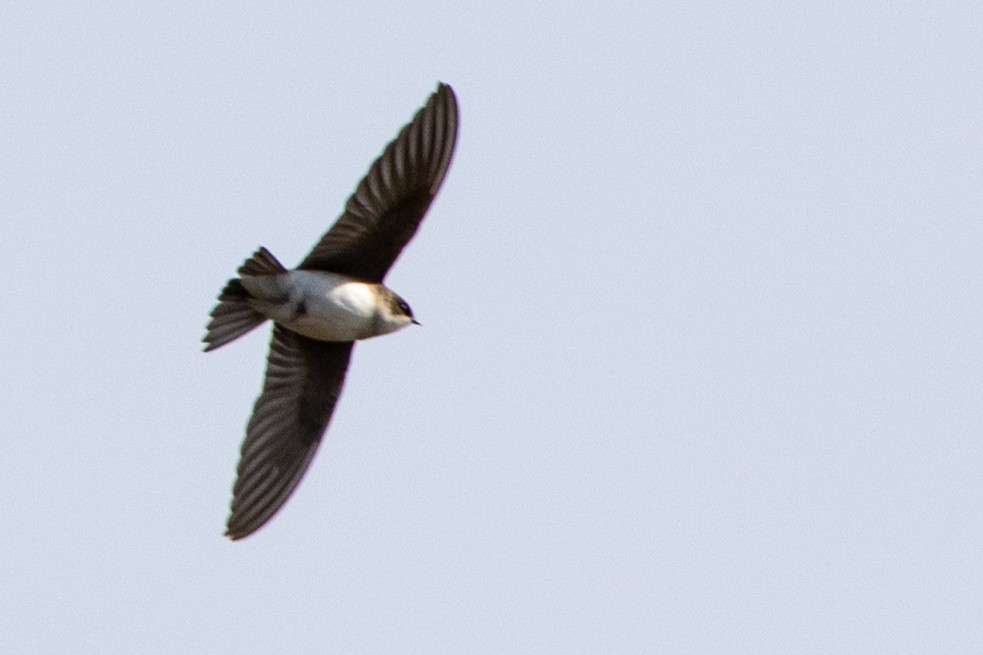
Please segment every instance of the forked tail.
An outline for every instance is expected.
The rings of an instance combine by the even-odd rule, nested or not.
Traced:
[[[218,297],[219,302],[210,314],[211,319],[207,326],[207,332],[203,340],[206,344],[204,352],[212,351],[247,333],[265,321],[267,317],[252,308],[249,302],[252,297],[242,284],[238,277],[229,280]],[[281,274],[287,270],[269,251],[261,247],[238,268],[239,275],[257,276]]]

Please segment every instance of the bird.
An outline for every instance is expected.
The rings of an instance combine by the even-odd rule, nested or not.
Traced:
[[[249,536],[269,522],[295,491],[316,453],[339,398],[356,341],[391,333],[418,322],[407,302],[383,283],[385,276],[417,230],[446,177],[456,146],[460,110],[452,87],[440,82],[421,108],[376,159],[347,202],[339,218],[295,269],[287,269],[264,247],[260,247],[237,269],[238,277],[229,280],[219,294],[203,339],[205,353],[219,348],[270,320],[273,324],[264,383],[249,420],[241,448],[225,535],[234,541]]]

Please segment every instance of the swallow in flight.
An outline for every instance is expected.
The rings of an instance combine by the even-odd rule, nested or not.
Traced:
[[[355,341],[391,333],[417,322],[408,303],[382,283],[386,274],[418,228],[447,173],[455,147],[458,128],[458,107],[452,87],[440,83],[427,102],[374,162],[349,199],[341,216],[295,269],[286,269],[269,251],[262,247],[246,260],[222,290],[207,327],[205,352],[219,348],[270,319],[273,323],[265,381],[250,418],[242,446],[226,535],[235,541],[249,535],[268,522],[295,490],[314,456],[338,400]]]

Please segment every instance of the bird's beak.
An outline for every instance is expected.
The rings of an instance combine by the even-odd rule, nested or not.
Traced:
[[[414,318],[415,319],[411,319],[412,323],[413,324],[422,326],[423,325],[419,322]]]

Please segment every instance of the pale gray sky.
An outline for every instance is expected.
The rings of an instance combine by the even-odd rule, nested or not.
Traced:
[[[0,447],[0,651],[7,653],[983,653],[983,370],[981,282],[983,271],[983,9],[975,3],[615,3],[560,7],[525,3],[298,3],[274,9],[260,3],[4,3],[0,8],[0,268],[6,313],[0,347],[7,382]],[[463,117],[456,159],[431,214],[386,281],[411,303],[423,326],[359,345],[329,434],[299,492],[265,529],[239,544],[221,537],[243,428],[262,381],[268,329],[205,356],[198,343],[217,291],[256,245],[295,264],[332,222],[370,162],[440,81],[454,85]]]

